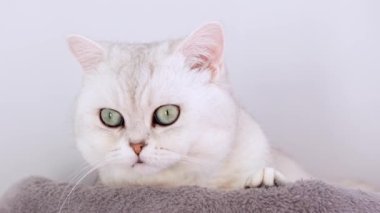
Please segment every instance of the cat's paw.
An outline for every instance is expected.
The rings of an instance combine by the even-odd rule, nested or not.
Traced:
[[[244,186],[246,188],[253,188],[267,186],[274,186],[283,185],[287,183],[288,182],[283,174],[273,168],[267,167],[265,167],[254,174],[248,178]]]

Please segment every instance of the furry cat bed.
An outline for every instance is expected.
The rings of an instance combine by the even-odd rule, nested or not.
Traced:
[[[378,195],[366,193],[359,191],[339,188],[317,181],[300,181],[293,184],[277,187],[234,190],[236,191],[221,191],[192,186],[187,186],[175,188],[161,188],[137,186],[121,188],[114,188],[103,186],[78,186],[70,196],[63,207],[61,212],[84,212],[88,213],[95,212],[107,213],[120,212],[243,212],[362,212],[380,212],[380,199]],[[34,177],[24,180],[9,191],[0,202],[0,213],[31,213],[58,212],[63,201],[73,185],[65,183],[59,183],[43,178]]]

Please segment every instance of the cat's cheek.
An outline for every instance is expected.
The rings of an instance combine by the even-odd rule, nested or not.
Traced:
[[[168,157],[157,157],[145,156],[141,156],[141,160],[143,161],[145,166],[150,167],[151,171],[154,172],[158,172],[164,170],[177,163],[178,162],[178,158],[176,158],[172,157],[168,159]]]
[[[110,154],[116,156],[116,158],[115,162],[122,164],[123,164],[124,167],[130,167],[135,163],[137,162],[138,158],[136,155],[129,146],[125,144],[121,144],[118,151],[112,154]]]
[[[192,141],[196,140],[197,137],[193,133],[192,129],[188,127],[186,128],[182,126],[183,127],[177,128],[176,128],[172,131],[164,133],[166,134],[161,134],[161,137],[156,138],[157,143],[156,147],[160,147],[163,149],[168,149],[178,154],[182,155],[186,155],[192,144]]]
[[[102,161],[103,158],[104,160],[104,153],[97,148],[97,147],[93,145],[87,140],[78,140],[77,143],[77,147],[80,152],[81,152],[83,157],[90,165],[95,166],[97,165],[97,163]]]

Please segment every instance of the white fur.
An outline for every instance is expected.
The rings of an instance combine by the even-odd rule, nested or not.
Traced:
[[[259,126],[237,103],[231,94],[223,64],[223,35],[219,25],[210,24],[203,27],[184,40],[144,44],[130,44],[100,43],[102,48],[91,48],[97,52],[89,55],[103,56],[103,60],[92,60],[95,64],[85,66],[91,68],[86,70],[76,112],[76,129],[78,146],[85,159],[93,166],[101,165],[99,169],[100,178],[103,183],[110,185],[142,184],[170,186],[187,185],[197,185],[218,188],[240,188],[246,186],[257,186],[261,183],[268,185],[272,184],[280,174],[278,170],[293,180],[307,176],[290,159],[285,166],[273,161],[277,159],[289,159],[278,152],[273,152]],[[181,112],[179,119],[172,125],[166,127],[152,126],[153,111],[158,107],[166,104],[175,104],[180,106]],[[99,118],[100,108],[111,108],[120,112],[125,120],[125,128],[111,129],[103,125]],[[131,149],[128,142],[142,140],[147,143],[140,155],[143,164],[136,164],[137,156]],[[92,43],[86,39],[82,40],[83,44],[76,38],[76,42],[69,44],[87,46]],[[208,51],[197,61],[197,51],[203,49]],[[76,57],[82,58],[80,52],[73,52]],[[248,181],[255,178],[262,177],[260,181]],[[192,66],[199,62],[202,66]],[[79,49],[72,46],[71,51]],[[273,166],[276,170],[267,169]]]

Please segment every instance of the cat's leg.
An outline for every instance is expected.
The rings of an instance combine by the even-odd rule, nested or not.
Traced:
[[[245,183],[244,187],[247,188],[252,188],[266,186],[276,186],[285,184],[288,182],[284,175],[280,172],[270,167],[266,167],[262,169],[261,169],[257,172],[251,176],[248,177]]]

